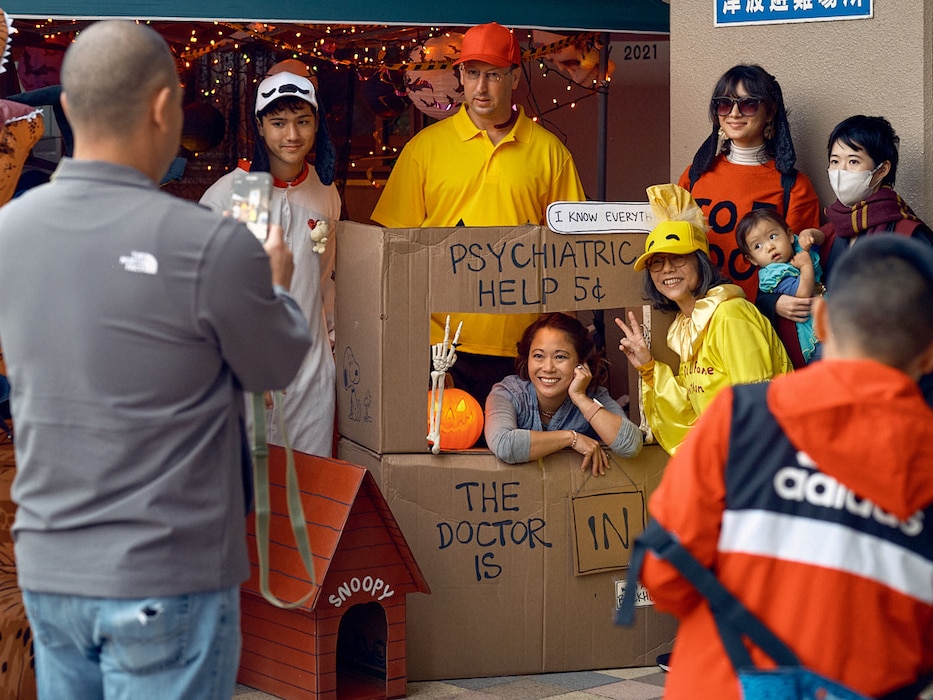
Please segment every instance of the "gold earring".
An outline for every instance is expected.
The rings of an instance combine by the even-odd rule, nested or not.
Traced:
[[[725,145],[729,140],[724,130],[720,128],[717,135],[718,139],[716,152],[717,154],[723,152]]]
[[[764,136],[766,140],[772,140],[775,136],[775,129],[772,122],[768,122],[764,130]]]

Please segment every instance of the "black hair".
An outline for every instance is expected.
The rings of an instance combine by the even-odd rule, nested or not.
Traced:
[[[580,363],[585,363],[589,366],[592,376],[590,387],[604,385],[608,378],[608,363],[604,356],[595,346],[588,331],[579,320],[564,313],[555,312],[543,314],[527,327],[517,345],[518,354],[515,363],[516,372],[523,380],[529,380],[528,361],[533,338],[540,329],[549,328],[566,333],[571,340]]]
[[[697,267],[699,279],[697,286],[693,291],[693,296],[698,299],[704,297],[712,287],[731,282],[718,267],[714,265],[707,254],[699,249],[691,253],[697,261]],[[663,295],[656,287],[647,266],[644,271],[643,286],[645,300],[649,301],[654,309],[669,312],[677,312],[681,309],[676,303]]]
[[[270,166],[268,152],[259,132],[259,125],[265,116],[286,111],[296,112],[306,107],[311,107],[317,121],[317,128],[313,150],[315,154],[314,162],[316,172],[322,184],[327,186],[333,183],[336,172],[336,149],[330,137],[323,108],[316,109],[303,99],[292,96],[286,96],[273,101],[257,114],[253,122],[254,148],[250,171],[255,172],[269,172]],[[321,106],[320,95],[318,95],[319,107]]]
[[[742,64],[733,67],[721,76],[714,88],[712,97],[730,96],[737,97],[736,88],[740,82],[749,96],[761,100],[762,105],[771,114],[773,133],[770,138],[765,138],[765,152],[769,159],[774,159],[776,169],[783,174],[796,173],[796,157],[781,88],[776,79],[759,65],[751,64]],[[690,167],[689,176],[691,184],[696,182],[702,174],[708,171],[718,153],[719,139],[719,120],[711,99],[709,110],[709,117],[712,124],[712,132],[698,150]]]
[[[735,231],[735,237],[737,246],[743,255],[750,257],[751,253],[747,243],[747,237],[753,228],[760,223],[766,221],[770,221],[782,228],[782,230],[787,231],[789,227],[784,217],[776,210],[769,207],[756,209],[749,212],[744,215],[737,225]]]
[[[829,323],[834,337],[855,344],[862,353],[878,361],[902,370],[907,369],[918,356],[933,344],[933,272],[933,246],[895,234],[877,234],[858,241],[835,265],[828,287],[826,301],[829,313]]]
[[[837,124],[830,135],[827,146],[827,155],[830,155],[834,144],[838,141],[855,150],[863,150],[872,160],[876,167],[886,161],[890,161],[890,169],[881,182],[882,185],[887,185],[894,188],[899,158],[899,138],[889,121],[883,117],[877,116],[854,115]]]

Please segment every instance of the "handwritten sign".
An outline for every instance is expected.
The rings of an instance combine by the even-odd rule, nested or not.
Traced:
[[[872,18],[873,14],[873,0],[714,0],[715,16],[714,26],[726,26],[839,20]]]
[[[450,243],[447,249],[448,263],[434,268],[441,277],[433,288],[464,283],[463,291],[473,297],[476,309],[482,312],[501,309],[512,312],[522,311],[522,307],[537,307],[549,304],[561,304],[565,307],[587,305],[594,308],[600,306],[608,295],[607,286],[622,283],[619,268],[631,267],[644,249],[643,239],[636,238],[578,236],[554,242],[542,243],[518,239],[499,240],[494,243]]]
[[[631,548],[636,537],[644,530],[646,517],[645,498],[644,492],[639,490],[609,491],[571,496],[572,522],[576,571],[577,575],[591,574],[623,568],[629,565],[631,557]]]
[[[617,233],[649,233],[656,223],[648,202],[552,202],[546,210],[547,226],[556,233],[569,234]]]
[[[473,574],[477,582],[498,578],[503,572],[503,563],[496,559],[497,552],[516,547],[534,549],[538,547],[550,548],[554,545],[546,539],[546,521],[539,517],[521,515],[521,509],[518,496],[520,482],[473,481],[456,484],[454,489],[460,493],[456,499],[462,498],[471,517],[458,522],[442,521],[437,523],[439,541],[437,549],[442,550],[469,548],[476,551],[473,555]]]
[[[635,607],[644,607],[653,606],[654,602],[646,588],[641,583],[636,583],[636,590]],[[616,590],[616,604],[617,610],[621,608],[622,602],[627,586],[627,580],[618,580],[615,582]]]

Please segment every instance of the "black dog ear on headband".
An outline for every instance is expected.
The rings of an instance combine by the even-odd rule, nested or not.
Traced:
[[[332,184],[335,178],[336,170],[336,150],[329,133],[325,115],[323,109],[319,109],[319,121],[316,139],[315,158],[315,169],[322,184],[328,186]]]

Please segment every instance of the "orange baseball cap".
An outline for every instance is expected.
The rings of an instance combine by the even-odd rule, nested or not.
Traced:
[[[510,30],[495,22],[473,26],[464,34],[460,56],[454,65],[458,65],[467,61],[478,61],[498,67],[517,65],[521,64],[521,51],[517,40]]]

